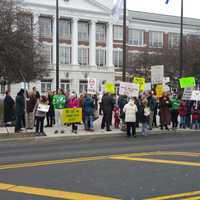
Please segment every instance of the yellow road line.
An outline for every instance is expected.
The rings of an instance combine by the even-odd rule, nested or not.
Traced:
[[[185,166],[200,167],[200,163],[190,162],[181,161],[169,160],[155,159],[143,158],[135,157],[137,158],[122,156],[118,156],[120,157],[109,157],[112,159],[121,160],[136,161],[143,162],[154,163],[165,164],[169,164],[178,165]]]
[[[85,194],[79,193],[69,192],[58,190],[41,188],[24,186],[20,186],[8,184],[0,183],[0,190],[9,192],[13,192],[25,194],[31,195],[42,196],[53,198],[61,199],[76,200],[120,200],[116,198],[114,198],[101,196],[95,195]]]
[[[163,200],[176,199],[181,198],[188,197],[191,198],[189,197],[196,195],[200,195],[200,191],[193,191],[195,192],[181,193],[182,194],[167,195],[158,197],[148,198],[145,200]],[[191,197],[193,198],[195,198],[195,197]],[[185,198],[187,199],[189,198],[187,198]]]
[[[160,155],[164,155],[187,156],[193,156],[197,157],[200,156],[200,153],[183,152],[179,152],[161,151],[157,151],[153,152],[150,152],[134,153],[120,154],[116,155],[98,156],[90,157],[72,158],[56,160],[43,161],[35,162],[24,163],[10,164],[4,164],[0,165],[0,170],[11,169],[23,168],[34,167],[46,166],[51,165],[62,164],[73,163],[90,161],[94,161],[98,160],[122,157],[128,157],[132,156],[134,157],[153,156]]]
[[[185,198],[181,200],[200,200],[200,196],[197,197]]]

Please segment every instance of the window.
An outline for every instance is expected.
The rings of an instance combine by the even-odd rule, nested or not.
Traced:
[[[106,38],[106,28],[105,24],[97,24],[96,27],[96,41],[99,42],[105,42]]]
[[[78,25],[78,37],[79,41],[88,41],[89,39],[89,27],[87,22],[79,22]]]
[[[0,94],[5,94],[6,89],[6,85],[4,84],[0,84]]]
[[[59,60],[60,64],[70,64],[70,56],[71,48],[70,47],[60,46],[59,49],[59,53],[60,57],[59,55]]]
[[[123,63],[123,53],[122,49],[114,49],[113,54],[113,62],[115,67],[122,67]]]
[[[79,83],[79,92],[80,94],[85,93],[87,92],[88,82],[87,80],[80,80]]]
[[[158,48],[162,48],[163,46],[163,32],[149,32],[149,47]]]
[[[44,93],[48,91],[48,90],[52,90],[52,80],[42,80],[41,83],[41,93]]]
[[[71,25],[70,20],[66,20],[62,19],[59,21],[59,35],[60,39],[65,39],[65,40],[67,39],[68,41],[71,37]]]
[[[123,27],[121,26],[114,26],[114,40],[123,40]]]
[[[90,49],[86,48],[79,47],[78,52],[78,61],[80,65],[88,65],[89,55],[89,50]]]
[[[168,36],[168,44],[169,48],[178,48],[179,47],[180,35],[177,33],[169,33]]]
[[[43,44],[42,55],[44,56],[45,60],[47,63],[48,64],[52,64],[52,45],[49,45]]]
[[[48,17],[40,17],[39,19],[40,33],[40,37],[45,38],[51,38],[52,36],[52,19]]]
[[[60,87],[66,92],[70,92],[71,85],[70,80],[61,80],[61,82]]]
[[[105,66],[106,64],[106,49],[98,48],[96,50],[96,62],[97,66]]]
[[[128,52],[128,65],[130,66],[134,64],[134,61],[137,55],[135,52]]]
[[[128,42],[130,45],[141,46],[144,44],[144,31],[140,30],[130,29],[128,31]]]

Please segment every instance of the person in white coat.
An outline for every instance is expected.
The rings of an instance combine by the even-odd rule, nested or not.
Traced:
[[[128,103],[124,106],[123,111],[125,114],[125,121],[127,125],[127,137],[130,137],[131,135],[131,130],[132,132],[132,136],[135,137],[136,137],[136,114],[138,110],[137,111],[137,107],[135,103],[135,98],[131,98]]]

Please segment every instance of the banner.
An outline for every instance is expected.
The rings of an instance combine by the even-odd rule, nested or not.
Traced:
[[[144,92],[145,83],[145,79],[143,78],[138,77],[134,77],[133,82],[134,83],[139,85],[140,92]]]
[[[104,85],[104,91],[106,92],[110,92],[108,93],[114,94],[115,92],[115,85],[112,83],[106,82]]]
[[[88,84],[87,93],[90,94],[96,94],[97,90],[97,82],[95,78],[88,78]]]
[[[164,75],[164,67],[163,65],[159,65],[157,66],[151,66],[151,80],[152,84],[159,84],[163,83]]]
[[[194,90],[192,91],[191,100],[196,101],[200,101],[200,91],[198,90]]]
[[[120,82],[119,90],[119,94],[122,95],[127,95],[129,97],[138,97],[139,95],[139,85],[137,84],[132,83]]]
[[[150,91],[151,91],[151,83],[145,83],[144,91],[147,91],[145,92]]]
[[[65,123],[69,124],[70,123],[81,123],[82,121],[82,108],[65,108],[64,110],[63,108],[62,115],[62,122]]]
[[[156,88],[156,94],[157,98],[158,98],[162,97],[164,90],[163,85],[159,84],[161,85],[157,85]]]
[[[184,91],[182,98],[182,100],[191,100],[192,92],[193,92],[193,88],[185,88]]]
[[[188,87],[194,88],[196,86],[195,79],[194,77],[183,77],[185,78],[180,78],[179,80],[181,88],[190,88]]]

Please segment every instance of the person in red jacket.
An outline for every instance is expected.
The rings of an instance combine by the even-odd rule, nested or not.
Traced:
[[[186,101],[182,100],[184,101],[181,101],[180,108],[179,109],[180,123],[180,128],[184,128],[185,130],[186,126],[186,123],[187,109]]]

